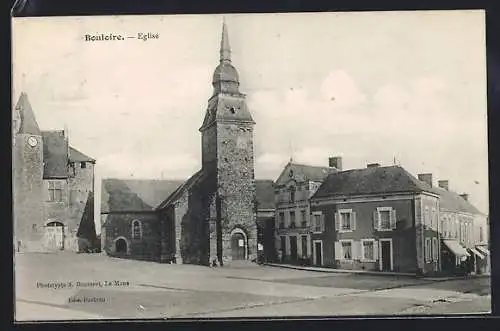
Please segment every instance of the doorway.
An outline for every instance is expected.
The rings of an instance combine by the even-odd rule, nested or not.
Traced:
[[[323,255],[322,241],[320,240],[316,240],[313,242],[314,254],[314,265],[318,266],[322,266],[323,264]]]
[[[231,244],[232,260],[245,260],[246,243],[245,238],[243,234],[239,232],[237,232],[232,234],[231,239]]]
[[[393,263],[392,258],[393,260],[392,243],[392,239],[381,239],[380,242],[380,270],[383,271],[392,271],[393,267]]]
[[[127,247],[127,243],[125,239],[121,238],[119,238],[115,243],[115,252],[119,254],[126,254],[128,250]]]
[[[290,243],[290,257],[292,262],[296,262],[297,260],[298,255],[297,254],[297,237],[295,236],[291,236],[289,237]]]
[[[64,250],[64,224],[57,221],[46,223],[44,237],[45,247],[49,250],[55,251],[56,250]]]

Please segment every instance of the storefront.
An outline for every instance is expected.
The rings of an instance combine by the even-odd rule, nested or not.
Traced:
[[[454,240],[443,240],[442,251],[442,269],[443,273],[454,274],[463,274],[467,273],[471,270],[471,266],[472,260],[471,261],[472,254],[469,253],[466,248],[461,245],[458,241]]]

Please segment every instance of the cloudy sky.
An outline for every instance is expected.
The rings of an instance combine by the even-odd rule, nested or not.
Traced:
[[[433,172],[435,180],[448,179],[452,190],[470,193],[470,200],[485,212],[488,208],[485,33],[483,11],[335,13],[226,15],[233,61],[240,74],[241,91],[247,94],[248,105],[257,124],[255,130],[256,178],[275,179],[291,157],[297,162],[327,166],[328,156],[342,156],[345,169],[363,167],[368,163],[393,164],[394,158],[411,173]],[[201,138],[199,130],[212,89],[211,76],[218,62],[222,15],[191,15],[186,16],[142,16],[15,19],[13,27],[13,48],[14,102],[22,90],[27,93],[42,129],[61,129],[68,126],[71,145],[97,160],[96,180],[110,177],[131,178],[164,178],[185,179],[201,166]],[[84,34],[117,34],[136,36],[138,32],[159,34],[159,39],[144,41],[133,39],[111,42],[83,42]]]

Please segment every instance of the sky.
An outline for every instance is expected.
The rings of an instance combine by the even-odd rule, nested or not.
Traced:
[[[484,212],[488,211],[487,103],[486,94],[485,28],[483,11],[413,11],[409,12],[262,14],[224,15],[229,33],[233,64],[239,72],[241,92],[247,94],[247,103],[256,123],[254,137],[256,179],[276,179],[290,158],[299,163],[327,166],[329,156],[342,156],[344,169],[363,168],[367,163],[394,164],[394,160],[413,174],[432,173],[435,186],[438,180],[449,180],[451,190],[468,193],[470,201]],[[151,16],[15,18],[13,25],[13,102],[26,91],[41,129],[69,129],[70,145],[97,160],[96,179],[98,189],[102,178],[147,178],[186,179],[201,167],[201,136],[199,131],[212,90],[211,79],[218,60],[223,15],[170,15]],[[131,36],[147,32],[159,34],[159,38],[145,41],[132,38],[121,41],[84,42],[84,34],[120,34]],[[100,189],[96,193],[96,217],[98,221]]]

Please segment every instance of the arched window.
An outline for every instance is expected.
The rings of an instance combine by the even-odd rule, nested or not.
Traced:
[[[138,220],[134,220],[132,223],[132,239],[141,239],[142,237],[142,225],[140,221]]]

